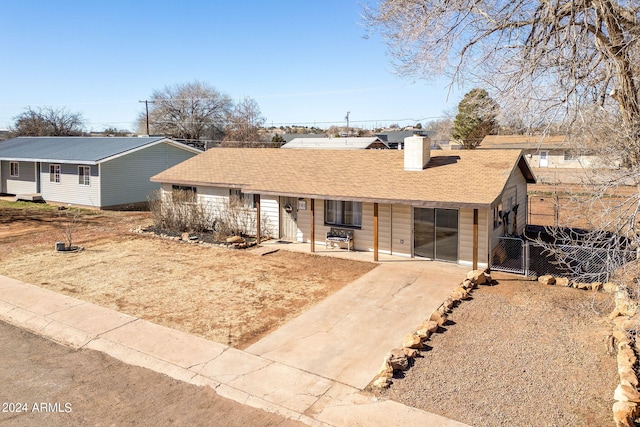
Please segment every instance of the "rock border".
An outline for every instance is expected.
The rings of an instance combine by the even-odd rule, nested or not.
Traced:
[[[470,271],[460,285],[453,290],[449,296],[425,321],[418,325],[414,332],[403,339],[401,347],[393,349],[385,358],[379,371],[370,384],[372,388],[381,389],[388,388],[391,384],[395,372],[408,370],[412,359],[419,355],[419,350],[424,349],[425,344],[438,329],[446,323],[448,315],[461,301],[469,299],[472,291],[479,285],[491,284],[492,280],[488,269]]]
[[[226,242],[221,242],[213,243],[200,240],[196,234],[183,233],[179,236],[170,235],[165,233],[157,233],[154,231],[149,231],[141,227],[137,227],[130,230],[133,233],[146,235],[167,240],[171,240],[189,244],[195,244],[206,247],[216,247],[228,249],[247,249],[256,246],[256,241],[247,241],[243,238],[239,236],[233,236],[226,239]]]

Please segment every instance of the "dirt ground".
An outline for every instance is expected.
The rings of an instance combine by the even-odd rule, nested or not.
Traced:
[[[214,247],[206,247],[132,233],[130,229],[150,224],[149,215],[145,213],[83,211],[74,231],[74,243],[84,247],[83,251],[76,253],[60,253],[53,250],[55,242],[62,240],[62,231],[69,223],[65,213],[43,205],[17,204],[0,204],[0,274],[8,276],[169,327],[243,349],[355,279],[374,268],[376,264],[281,251],[263,256],[254,255],[251,250],[231,250]]]
[[[102,353],[90,350],[74,350],[57,344],[4,323],[0,321],[0,385],[0,425],[5,426],[164,426],[168,425],[193,426],[259,426],[296,427],[304,424],[285,419],[280,416],[249,407],[221,397],[208,387],[199,387],[178,381],[146,369],[125,364]]]
[[[611,410],[614,390],[618,383],[616,357],[607,351],[606,338],[611,331],[609,319],[593,310],[609,313],[611,297],[600,293],[595,300],[592,293],[564,287],[543,286],[536,282],[501,280],[494,287],[483,286],[474,291],[472,300],[462,302],[450,315],[447,324],[431,337],[427,348],[402,377],[394,379],[391,388],[382,394],[382,398],[389,398],[414,407],[439,414],[470,425],[485,426],[586,426],[600,427],[613,425]]]
[[[619,204],[624,200],[632,197],[637,191],[636,187],[622,186],[612,189],[597,203],[592,203],[592,197],[585,195],[594,190],[578,184],[537,184],[528,186],[528,207],[527,220],[528,224],[546,226],[553,226],[557,225],[581,228],[592,228],[602,223],[602,216],[607,205],[611,211],[611,216],[617,216],[620,212]]]

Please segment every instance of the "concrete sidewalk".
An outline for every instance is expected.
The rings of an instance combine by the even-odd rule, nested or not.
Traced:
[[[294,340],[285,339],[282,332],[272,341],[277,349],[265,351],[269,358],[246,352],[171,329],[70,297],[62,295],[0,275],[0,319],[66,345],[97,350],[130,364],[144,367],[192,384],[212,387],[220,395],[246,405],[277,413],[313,426],[401,426],[405,425],[460,426],[464,424],[391,401],[378,401],[355,386],[343,383],[340,378],[359,385],[373,378],[383,359],[376,354],[372,359],[378,358],[376,366],[368,373],[370,362],[333,364],[328,377],[306,368],[296,357],[309,357],[310,348],[299,352],[285,350]],[[394,291],[399,301],[406,303],[388,305],[382,301],[389,297],[381,291],[371,292],[375,280],[370,277],[347,286],[361,299],[370,294],[372,301],[368,307],[352,312],[373,313],[369,318],[360,314],[359,321],[374,321],[376,317],[385,319],[387,315],[374,313],[381,307],[384,313],[402,314],[400,307],[406,306],[406,316],[414,310],[405,304],[416,298],[412,292],[405,293],[405,287],[423,292],[428,289],[420,285],[424,270],[402,273],[391,268],[382,270],[381,279],[390,280],[386,273],[402,278],[399,283],[405,283]],[[339,305],[335,300],[316,310],[312,316],[335,317],[328,310],[338,309]],[[379,338],[370,327],[358,332],[371,341]],[[429,301],[423,301],[418,317],[428,314]],[[328,342],[323,345],[325,357],[338,357],[325,349],[331,347]],[[347,373],[351,368],[363,373],[353,376]],[[462,273],[450,285],[450,289],[461,280]],[[349,296],[346,290],[340,297],[346,302]],[[334,340],[334,334],[327,334],[326,340]],[[268,349],[269,341],[264,341],[263,346]],[[395,342],[386,351],[400,343]]]

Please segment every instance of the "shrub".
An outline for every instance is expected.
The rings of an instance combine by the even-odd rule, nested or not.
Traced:
[[[149,205],[155,227],[160,229],[178,233],[185,232],[198,232],[207,231],[213,229],[215,219],[205,206],[197,202],[193,192],[182,190],[175,190],[169,193],[161,190],[156,190],[149,199]]]

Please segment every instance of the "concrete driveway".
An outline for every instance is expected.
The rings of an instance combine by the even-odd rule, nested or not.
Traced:
[[[401,345],[404,336],[410,333],[433,312],[462,281],[470,268],[448,263],[429,261],[407,260],[381,263],[378,267],[345,287],[266,337],[249,347],[246,351],[264,358],[303,370],[360,389],[365,388],[377,373],[385,357],[390,350]]]

